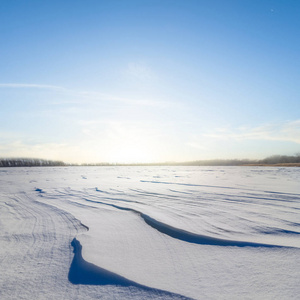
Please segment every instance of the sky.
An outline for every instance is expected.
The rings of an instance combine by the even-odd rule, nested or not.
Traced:
[[[76,0],[68,1],[0,0],[0,157],[29,157],[61,160],[71,163],[96,163],[100,162],[119,163],[155,162],[242,158],[257,159],[276,154],[293,155],[300,151],[300,1],[296,0],[138,0]]]

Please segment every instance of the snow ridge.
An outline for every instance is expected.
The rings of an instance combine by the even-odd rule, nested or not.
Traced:
[[[171,237],[185,242],[204,245],[224,246],[247,247],[256,247],[279,248],[291,248],[287,246],[282,246],[269,244],[249,242],[245,241],[241,241],[221,239],[199,234],[192,233],[182,229],[176,228],[165,223],[159,221],[137,210],[112,204],[99,201],[96,201],[84,198],[85,201],[106,205],[116,208],[121,210],[130,211],[139,215],[148,225],[162,233],[167,235]]]

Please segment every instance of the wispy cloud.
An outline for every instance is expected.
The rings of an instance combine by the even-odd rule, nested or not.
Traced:
[[[66,90],[65,88],[58,86],[53,85],[37,84],[18,83],[17,83],[0,83],[0,88],[28,88],[43,89],[60,90]]]
[[[292,142],[300,144],[300,120],[295,120],[279,123],[275,123],[265,124],[260,126],[254,127],[243,127],[236,129],[232,129],[224,128],[220,130],[217,130],[214,132],[203,134],[203,136],[210,138],[216,139],[220,139],[227,140],[225,139],[244,140],[262,140],[281,141]]]
[[[157,77],[152,69],[146,64],[142,62],[130,62],[128,65],[127,70],[126,72],[128,76],[132,77],[137,80],[147,80],[147,81],[156,79],[156,77]]]
[[[60,99],[59,101],[53,100],[50,102],[53,104],[60,104],[64,103],[71,104],[81,104],[79,103],[87,104],[87,101],[91,103],[108,102],[117,102],[132,105],[147,106],[151,106],[159,108],[163,108],[168,107],[175,104],[165,100],[146,98],[135,98],[123,97],[116,95],[108,94],[95,91],[91,91],[81,90],[66,88],[61,86],[42,84],[18,83],[0,83],[0,88],[23,89],[41,89],[55,91],[61,94],[63,94],[72,98]],[[138,70],[138,67],[136,70],[132,70],[133,73],[138,73],[145,74],[142,76],[146,76],[146,71]]]

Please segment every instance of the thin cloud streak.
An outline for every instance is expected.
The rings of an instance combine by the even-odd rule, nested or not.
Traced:
[[[223,129],[214,133],[203,134],[204,137],[227,140],[227,139],[242,140],[260,140],[281,141],[292,142],[300,144],[300,120],[296,120],[294,121],[290,121],[285,123],[281,123],[277,124],[273,123],[251,128],[240,128],[237,130]]]
[[[43,84],[14,83],[0,83],[0,88],[31,89],[43,89],[55,91],[63,93],[69,96],[77,97],[77,99],[67,100],[65,99],[57,101],[51,101],[51,104],[78,104],[82,103],[86,104],[88,100],[91,103],[96,103],[100,101],[112,101],[132,105],[146,106],[150,106],[160,108],[164,108],[176,105],[176,103],[172,103],[168,101],[162,100],[144,99],[136,99],[123,97],[101,93],[100,92],[88,91],[71,89],[60,86]]]
[[[0,88],[32,88],[43,89],[60,90],[66,90],[65,88],[58,86],[53,85],[37,84],[18,83],[17,83],[0,83]]]

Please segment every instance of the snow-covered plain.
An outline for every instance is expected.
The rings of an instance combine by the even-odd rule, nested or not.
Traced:
[[[300,168],[234,167],[40,167],[36,168],[0,168],[0,299],[224,299],[300,299]]]

